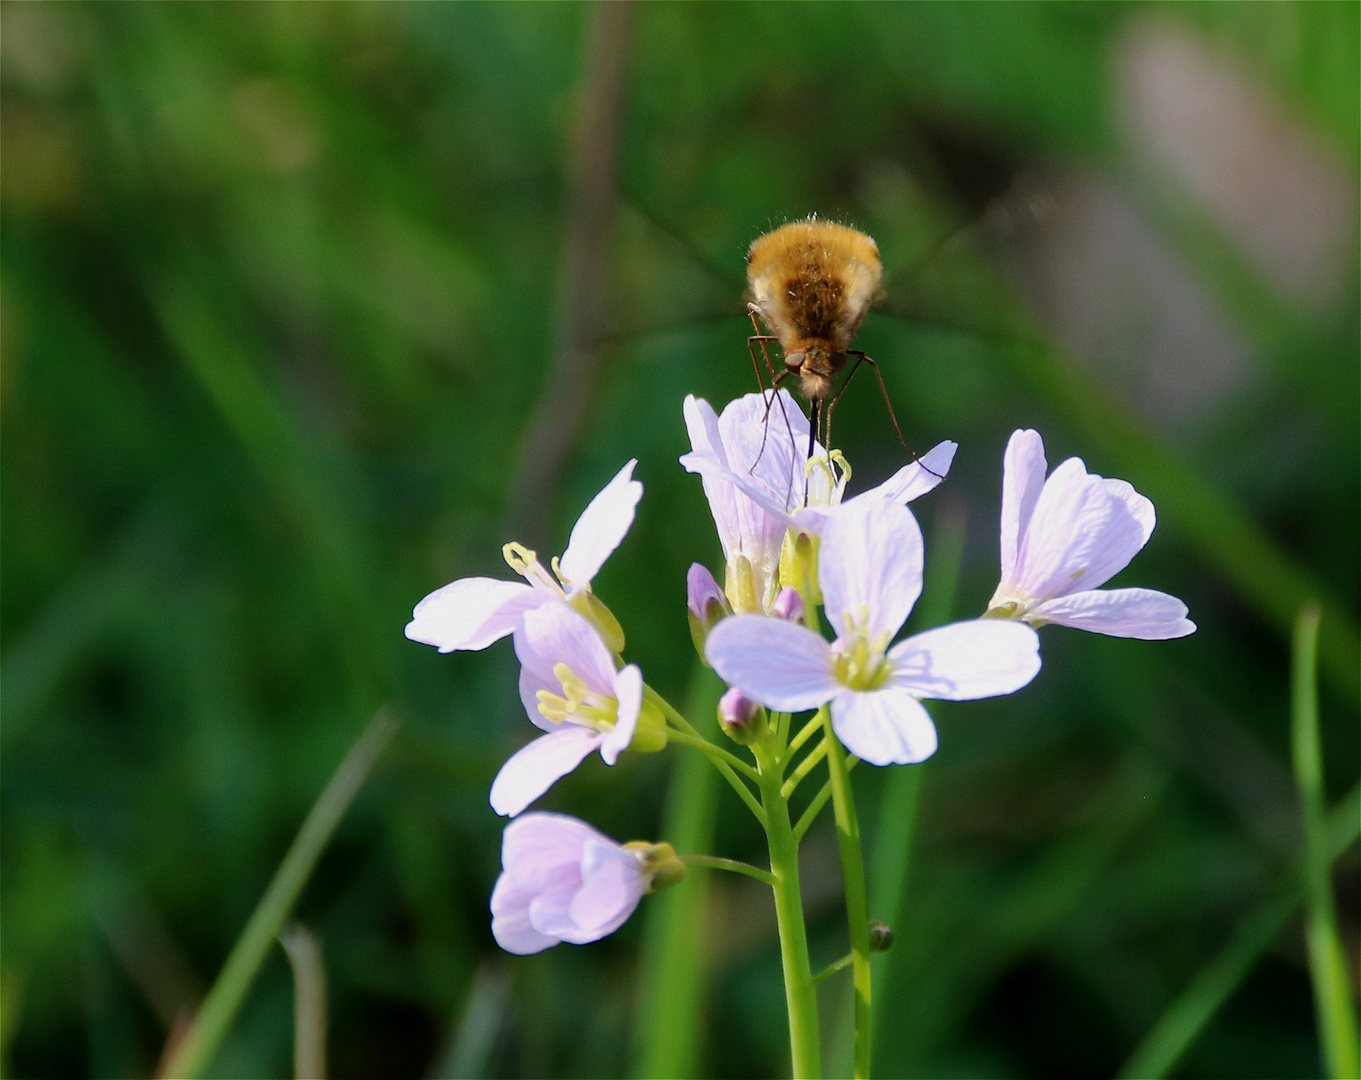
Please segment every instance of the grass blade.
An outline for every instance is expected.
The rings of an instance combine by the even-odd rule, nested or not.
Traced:
[[[242,932],[198,1014],[164,1066],[164,1076],[189,1079],[202,1074],[232,1023],[266,954],[281,929],[334,830],[398,726],[398,720],[385,710],[379,712],[358,738],[312,808],[264,894]]]
[[[1346,962],[1338,936],[1323,821],[1324,797],[1318,717],[1317,676],[1317,644],[1321,610],[1317,604],[1308,604],[1301,611],[1296,623],[1292,661],[1292,753],[1304,820],[1305,848],[1305,888],[1308,904],[1306,935],[1322,1055],[1328,1076],[1341,1080],[1358,1076],[1357,1025]]]

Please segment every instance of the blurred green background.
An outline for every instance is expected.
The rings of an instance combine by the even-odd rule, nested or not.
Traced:
[[[754,388],[742,308],[744,247],[772,225],[812,212],[857,224],[880,242],[888,295],[861,332],[913,446],[961,443],[949,482],[917,504],[932,558],[963,546],[954,598],[940,569],[922,604],[960,618],[980,612],[995,585],[1001,450],[1014,427],[1039,427],[1054,464],[1071,454],[1151,495],[1161,518],[1150,545],[1118,580],[1181,595],[1200,631],[1177,643],[1121,641],[1050,628],[1041,677],[1015,698],[939,709],[941,752],[927,764],[906,900],[876,990],[884,1002],[876,1068],[882,1076],[1109,1076],[1251,910],[1290,874],[1301,834],[1289,762],[1288,625],[1304,598],[1324,601],[1322,728],[1331,801],[1356,785],[1359,490],[1357,303],[1358,8],[1353,4],[651,4],[605,11],[574,4],[6,4],[2,4],[3,608],[3,1054],[8,1075],[117,1077],[152,1073],[171,1028],[209,986],[309,806],[368,718],[385,702],[406,722],[323,858],[298,910],[323,943],[331,991],[330,1055],[335,1076],[608,1076],[640,1069],[639,958],[654,900],[608,941],[513,959],[494,948],[486,913],[503,826],[485,800],[495,769],[527,736],[510,645],[444,657],[401,636],[413,603],[456,576],[506,573],[499,546],[513,536],[557,553],[584,502],[631,456],[646,490],[635,527],[596,582],[651,684],[681,702],[695,667],[683,611],[685,567],[721,560],[698,480],[679,469],[686,392],[720,403]],[[705,1076],[776,1076],[789,1067],[772,905],[751,881],[692,875],[705,903],[698,1065]],[[1291,919],[1178,1066],[1186,1076],[1319,1076],[1320,1064],[1299,918]],[[542,800],[623,840],[658,836],[678,750],[582,767]],[[290,1071],[292,984],[282,950],[274,951],[212,1069],[225,1077]],[[837,407],[837,439],[865,485],[904,463],[873,381],[862,377]],[[845,950],[831,815],[810,833],[803,860],[815,967]],[[762,835],[726,790],[717,798],[715,853],[761,862]],[[1335,873],[1347,955],[1356,960],[1361,877],[1354,845]],[[844,1069],[847,974],[821,989],[829,1070]],[[887,774],[862,766],[853,778],[873,838]]]

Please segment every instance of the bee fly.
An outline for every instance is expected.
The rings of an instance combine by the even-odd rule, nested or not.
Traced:
[[[873,301],[881,296],[882,265],[875,240],[854,228],[812,217],[782,226],[755,239],[747,254],[747,274],[750,297],[747,310],[756,333],[747,340],[759,381],[762,371],[755,354],[758,344],[773,384],[796,374],[803,394],[810,400],[810,449],[819,433],[830,446],[831,413],[862,361],[874,368],[898,438],[906,447],[877,365],[863,352],[850,347]],[[786,369],[777,376],[765,351],[769,342],[779,342]],[[849,357],[856,361],[837,394],[826,402]],[[757,316],[772,332],[762,334]]]

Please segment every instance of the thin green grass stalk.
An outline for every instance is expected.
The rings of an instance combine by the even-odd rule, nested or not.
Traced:
[[[668,890],[651,900],[641,963],[639,989],[643,1004],[637,1028],[639,1035],[633,1075],[640,1077],[684,1077],[697,1075],[700,1070],[702,1019],[706,995],[704,966],[708,896],[707,875],[695,874],[680,888]],[[710,764],[701,754],[682,753],[677,760],[662,835],[681,853],[709,850],[713,843],[718,788]],[[714,673],[697,660],[687,696],[690,715],[696,718],[713,717],[724,686]]]
[[[771,871],[775,878],[774,890],[789,1027],[793,1078],[815,1080],[821,1076],[820,1039],[815,988],[810,964],[799,877],[798,842],[790,823],[788,802],[781,793],[783,779],[782,772],[770,752],[759,745],[752,747],[761,770],[761,793],[766,815],[766,825]]]
[[[1305,889],[1307,898],[1306,939],[1313,983],[1321,1052],[1328,1074],[1336,1080],[1356,1080],[1358,1067],[1357,1028],[1347,966],[1336,927],[1330,868],[1323,826],[1324,797],[1318,717],[1317,680],[1317,643],[1321,608],[1311,603],[1302,609],[1296,623],[1292,661],[1292,756],[1304,819],[1305,851]]]
[[[360,735],[313,806],[260,901],[241,934],[197,1015],[172,1053],[162,1075],[186,1080],[203,1074],[237,1014],[266,954],[280,931],[333,832],[400,723],[387,711],[381,709]]]
[[[856,1080],[868,1080],[871,1074],[872,1022],[872,988],[869,945],[869,921],[863,860],[858,820],[843,749],[831,727],[830,715],[825,705],[821,711],[826,730],[824,738],[831,784],[853,965],[854,1011],[853,1061]]]
[[[1167,1009],[1117,1073],[1122,1080],[1159,1080],[1171,1071],[1243,981],[1303,901],[1305,887],[1298,875],[1271,897],[1261,903],[1243,920],[1231,941],[1215,956]],[[1331,863],[1348,850],[1361,834],[1361,789],[1355,789],[1330,812],[1324,829],[1327,860]]]

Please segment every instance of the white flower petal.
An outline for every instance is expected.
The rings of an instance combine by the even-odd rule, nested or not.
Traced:
[[[602,759],[609,765],[614,765],[620,753],[627,749],[635,733],[643,696],[643,679],[640,669],[635,665],[629,665],[614,674],[612,692],[617,701],[617,719],[614,728],[606,733],[600,748]]]
[[[612,842],[590,841],[585,846],[581,862],[582,885],[571,898],[568,914],[577,931],[571,935],[564,934],[563,940],[575,943],[583,943],[597,940],[616,930],[635,910],[644,892],[644,880],[638,859],[633,853]]]
[[[503,873],[498,879],[491,897],[492,933],[499,946],[506,951],[521,955],[533,954],[558,944],[560,939],[535,930],[529,921],[529,907],[533,895],[518,888],[508,873]]]
[[[612,696],[616,668],[611,654],[590,622],[563,603],[550,603],[524,615],[522,626],[515,636],[516,653],[522,664],[533,668],[540,677],[554,682],[553,666],[563,662],[595,691]]]
[[[893,636],[905,621],[922,588],[923,544],[920,529],[912,513],[905,507],[875,499],[857,499],[846,504],[833,514],[824,532],[819,553],[819,577],[827,617],[841,637],[858,632]]]
[[[562,576],[575,591],[588,586],[607,558],[618,546],[632,525],[643,490],[641,483],[630,478],[636,463],[635,459],[629,461],[589,504],[574,525],[567,549],[559,561]]]
[[[1095,590],[1073,594],[1038,606],[1029,615],[1048,622],[1118,637],[1162,640],[1185,636],[1195,631],[1196,625],[1187,618],[1187,606],[1177,598],[1159,591],[1137,588]]]
[[[1047,467],[1042,438],[1032,428],[1014,431],[1005,450],[1001,523],[1001,580],[1008,583],[1014,579],[1019,544],[1028,527],[1037,501],[1044,486]]]
[[[708,635],[705,647],[707,659],[725,682],[742,690],[747,697],[778,711],[795,712],[817,707],[835,695],[840,688],[833,671],[831,646],[822,638],[804,626],[756,615],[737,615],[721,620]]]
[[[1135,520],[1139,523],[1141,535],[1141,548],[1147,541],[1156,525],[1156,513],[1151,500],[1137,492],[1128,481],[1103,477],[1102,481],[1108,493],[1114,498],[1124,503]]]
[[[873,765],[912,764],[928,759],[937,750],[937,734],[934,724],[922,705],[906,691],[892,685],[872,692],[844,691],[833,700],[831,706],[832,726],[837,736],[851,753]]]
[[[547,599],[548,595],[524,583],[483,577],[458,579],[428,595],[415,606],[412,619],[405,627],[405,636],[411,640],[435,646],[442,653],[458,650],[480,650],[513,631],[523,613]]]
[[[1029,683],[1041,668],[1038,636],[1023,623],[997,619],[980,619],[947,625],[911,637],[893,647],[887,655],[894,668],[891,683],[919,697],[953,700],[969,700],[1012,693]]]
[[[1019,591],[1040,601],[1089,587],[1089,567],[1102,553],[1113,526],[1117,535],[1130,531],[1116,523],[1134,524],[1124,504],[1108,494],[1102,478],[1088,473],[1080,459],[1071,458],[1060,464],[1046,481],[1019,545],[1013,583]]]
[[[574,770],[586,756],[599,745],[604,737],[599,733],[583,726],[563,724],[558,730],[542,736],[523,747],[505,762],[493,783],[490,794],[490,802],[493,809],[502,816],[515,816],[546,791],[558,779]]]
[[[903,504],[914,500],[938,486],[949,470],[958,447],[957,443],[948,440],[940,443],[921,457],[901,469],[881,485],[857,496],[877,495],[893,502]]]

